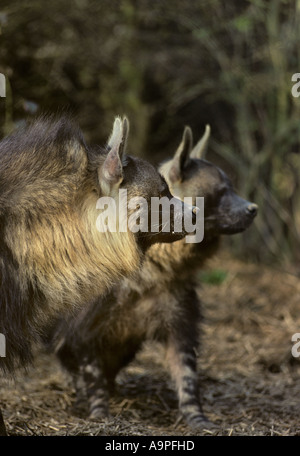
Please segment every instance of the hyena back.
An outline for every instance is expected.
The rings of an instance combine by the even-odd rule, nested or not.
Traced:
[[[251,224],[256,213],[257,206],[242,199],[235,193],[229,180],[223,171],[201,157],[206,147],[209,134],[208,129],[200,142],[192,149],[192,134],[190,129],[186,128],[180,145],[173,158],[162,165],[161,171],[175,195],[182,199],[185,196],[204,196],[205,208],[205,228],[204,241],[199,244],[187,244],[181,241],[174,244],[153,246],[148,250],[142,267],[136,279],[125,279],[104,298],[93,302],[68,326],[62,321],[56,328],[56,352],[63,365],[73,374],[78,397],[84,394],[89,406],[89,414],[91,418],[104,417],[108,412],[108,393],[118,372],[132,360],[145,341],[152,340],[162,343],[166,352],[165,365],[175,384],[179,402],[179,407],[189,425],[195,427],[209,425],[202,411],[199,393],[196,352],[199,344],[199,324],[201,320],[200,302],[196,291],[197,285],[194,272],[217,250],[221,234],[233,234],[244,230]]]

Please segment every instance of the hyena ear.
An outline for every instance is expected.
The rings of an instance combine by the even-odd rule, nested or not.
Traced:
[[[191,151],[190,157],[193,158],[204,159],[207,148],[211,130],[210,125],[207,124],[205,130],[205,131],[202,137]]]
[[[174,155],[169,172],[169,178],[171,182],[181,181],[182,177],[182,172],[189,159],[189,155],[191,151],[193,143],[193,137],[191,128],[187,125],[184,129],[183,136],[181,142]]]
[[[125,116],[122,120],[120,117],[116,117],[114,123],[112,132],[107,144],[108,153],[103,164],[98,171],[98,175],[100,186],[104,194],[110,194],[113,188],[119,186],[123,179],[123,168],[126,163],[126,147],[129,130],[129,121]]]

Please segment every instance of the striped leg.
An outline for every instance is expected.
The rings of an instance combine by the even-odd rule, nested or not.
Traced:
[[[113,344],[109,338],[108,340],[110,347],[103,349],[101,345],[97,345],[95,341],[93,349],[90,349],[89,356],[84,356],[79,365],[79,374],[76,375],[76,395],[78,400],[84,396],[84,401],[88,403],[89,411],[89,417],[92,419],[100,419],[109,415],[109,393],[114,390],[114,386],[115,378],[120,369],[128,364],[134,357],[142,341],[138,338],[129,339],[125,339]],[[88,352],[88,348],[81,347],[80,353]],[[107,343],[102,343],[106,347]]]
[[[105,378],[101,367],[95,359],[90,362],[85,361],[80,367],[80,376],[77,382],[77,397],[84,392],[88,402],[89,414],[89,419],[100,419],[109,416],[109,397],[106,379]]]
[[[168,341],[167,350],[167,362],[171,376],[175,382],[179,401],[179,407],[188,425],[194,428],[203,428],[210,427],[210,423],[204,415],[202,409],[199,396],[199,391],[198,378],[196,368],[196,356],[192,346],[188,346],[181,344],[179,340],[170,337]]]

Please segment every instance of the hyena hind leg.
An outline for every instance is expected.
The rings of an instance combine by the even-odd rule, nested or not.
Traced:
[[[95,360],[89,361],[85,358],[80,366],[80,372],[76,379],[76,388],[77,406],[84,397],[88,406],[88,415],[89,419],[101,419],[109,416],[109,394],[107,382],[103,372],[102,366]]]
[[[196,355],[193,346],[187,348],[181,345],[180,342],[172,337],[168,340],[166,353],[167,365],[172,378],[175,382],[179,403],[179,408],[187,424],[191,427],[196,429],[202,428],[200,429],[210,428],[214,426],[206,417],[203,412],[199,394],[199,385],[196,367]]]

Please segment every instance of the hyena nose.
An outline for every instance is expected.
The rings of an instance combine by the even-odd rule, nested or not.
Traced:
[[[247,209],[247,211],[250,215],[254,217],[254,215],[255,217],[258,211],[258,206],[256,204],[252,203],[248,205],[246,211]]]

